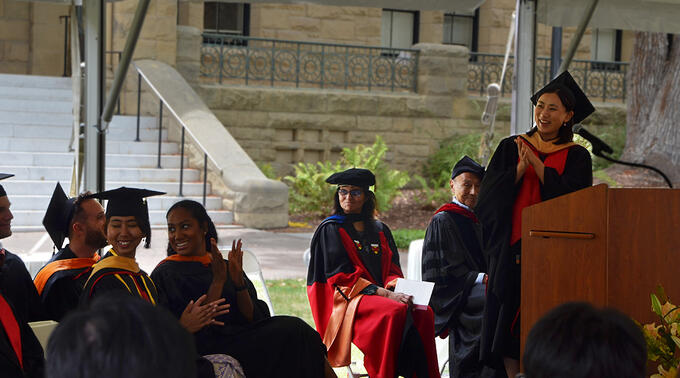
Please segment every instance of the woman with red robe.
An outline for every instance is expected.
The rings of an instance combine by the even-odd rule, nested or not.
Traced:
[[[350,362],[350,344],[354,343],[364,354],[364,365],[371,378],[392,378],[398,375],[409,377],[439,377],[434,336],[434,321],[432,309],[425,306],[414,306],[410,296],[392,291],[398,278],[403,277],[399,262],[398,252],[389,228],[374,217],[376,202],[374,193],[368,187],[375,185],[375,176],[369,170],[354,168],[331,175],[325,182],[338,185],[334,198],[334,215],[324,220],[316,230],[311,243],[311,257],[308,274],[307,291],[316,326],[328,350],[328,359],[332,366],[347,366]]]

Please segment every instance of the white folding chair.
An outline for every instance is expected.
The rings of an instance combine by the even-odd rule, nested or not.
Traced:
[[[422,279],[422,252],[424,241],[424,239],[410,241],[408,256],[407,279],[421,281]],[[435,337],[436,346],[440,372],[442,376],[449,361],[448,340],[439,337]]]
[[[58,322],[51,320],[47,320],[41,321],[30,322],[29,325],[32,329],[36,337],[42,346],[43,350],[46,350],[48,341],[51,334],[58,324]]]
[[[258,297],[264,300],[268,306],[271,316],[275,315],[273,306],[262,272],[260,264],[254,253],[253,253],[248,250],[243,250],[243,271],[253,283],[258,293]]]

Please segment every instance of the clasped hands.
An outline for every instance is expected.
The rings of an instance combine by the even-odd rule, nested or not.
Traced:
[[[517,171],[516,178],[515,182],[519,181],[524,174],[528,166],[531,165],[537,173],[542,172],[544,167],[543,163],[540,159],[524,141],[521,137],[516,137],[514,141],[516,142],[519,158],[517,165]]]

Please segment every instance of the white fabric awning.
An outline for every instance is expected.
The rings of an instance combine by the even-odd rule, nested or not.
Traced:
[[[247,3],[267,3],[290,4],[302,4],[306,3],[322,5],[343,6],[353,6],[394,9],[405,10],[427,10],[453,12],[471,12],[480,6],[486,0],[383,0],[252,0]],[[218,0],[224,2],[239,3],[245,1],[231,0]]]
[[[671,33],[680,33],[680,0],[600,0],[588,26],[595,28],[605,28],[640,31]],[[577,26],[591,0],[537,0],[537,21],[550,26]]]

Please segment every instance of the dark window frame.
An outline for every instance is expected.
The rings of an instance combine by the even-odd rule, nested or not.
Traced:
[[[444,23],[446,23],[446,18],[448,17],[452,18],[452,24],[454,24],[456,18],[472,18],[472,37],[471,41],[470,52],[478,52],[479,26],[479,8],[477,8],[472,15],[467,15],[452,13],[444,13]],[[455,45],[452,43],[448,43],[443,40],[442,43],[444,44]],[[453,27],[451,29],[453,32]],[[473,58],[471,55],[471,60]]]
[[[614,62],[621,62],[622,40],[622,30],[618,29],[615,29],[614,52]],[[592,70],[607,71],[620,71],[621,67],[619,64],[612,63],[592,62],[591,67]]]
[[[207,3],[214,3],[218,8],[220,4],[239,4],[243,5],[243,12],[242,29],[240,34],[228,31],[220,31],[219,27],[217,30],[210,29],[205,29],[205,20],[204,22],[204,32],[228,36],[234,35],[235,36],[250,36],[250,19],[251,9],[249,3],[226,3],[218,1],[204,1],[204,13],[205,11],[205,7]],[[234,41],[229,44],[239,45],[247,45],[247,41]],[[211,42],[210,38],[203,37],[205,43],[209,43]],[[219,20],[219,9],[215,14],[215,18]],[[205,13],[203,18],[205,19]]]
[[[385,12],[385,11],[394,12],[409,13],[413,14],[413,20],[412,41],[411,45],[417,44],[419,41],[420,16],[420,11],[398,9],[388,8],[383,8],[382,11]],[[391,17],[390,26],[390,36],[392,33],[393,19]],[[391,46],[384,48],[388,49],[394,48]]]

